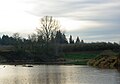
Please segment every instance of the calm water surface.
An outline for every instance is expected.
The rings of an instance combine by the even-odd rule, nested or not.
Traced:
[[[103,69],[98,69],[86,66],[78,66],[58,65],[34,65],[34,67],[28,67],[16,66],[16,67],[12,65],[0,65],[0,84],[120,84],[120,73],[117,72],[117,70]]]

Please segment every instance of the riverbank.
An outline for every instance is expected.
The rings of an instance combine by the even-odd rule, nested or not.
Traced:
[[[14,50],[10,51],[9,48],[10,47],[6,48],[6,51],[4,47],[0,52],[0,64],[5,65],[5,64],[14,65],[18,65],[29,64],[38,65],[36,64],[41,65],[89,65],[94,67],[103,68],[108,68],[113,69],[115,68],[119,70],[120,65],[118,64],[120,64],[120,60],[119,56],[116,55],[119,55],[111,51],[107,52],[106,51],[101,53],[100,52],[102,51],[89,51],[73,52],[63,53],[62,56],[56,59],[47,58],[51,56],[49,56],[45,57],[39,54],[40,53],[36,54],[33,54],[27,51],[28,52],[24,51],[12,51]]]
[[[120,72],[120,54],[114,52],[109,50],[110,51],[104,51],[101,53],[96,57],[90,60],[89,60],[87,64],[91,66],[100,68],[105,69],[118,69]]]
[[[38,53],[39,54],[34,54],[27,51],[28,52],[24,51],[0,51],[0,63],[5,64],[27,64],[25,63],[30,64],[60,64],[58,65],[63,64],[78,65],[87,65],[88,60],[92,59],[92,58],[96,57],[97,53],[95,51],[91,52],[87,51],[77,52],[63,53],[61,57],[60,55],[57,59],[53,59],[47,58]],[[46,57],[50,57],[52,56],[48,56]]]
[[[66,61],[64,62],[3,62],[5,63],[1,62],[0,65],[22,65],[26,64],[33,65],[86,65],[87,61],[83,62],[82,60],[82,62],[78,61],[77,62],[71,61],[73,62],[69,61],[68,62]]]

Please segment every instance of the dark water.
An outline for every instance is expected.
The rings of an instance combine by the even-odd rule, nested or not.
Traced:
[[[117,72],[117,70],[104,69],[102,70],[94,68],[93,68],[86,66],[76,66],[58,65],[34,65],[34,67],[28,67],[16,66],[16,67],[12,65],[0,65],[0,84],[120,84],[120,73]]]

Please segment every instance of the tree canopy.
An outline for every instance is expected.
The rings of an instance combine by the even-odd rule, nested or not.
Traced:
[[[43,36],[43,37],[47,42],[51,40],[51,38],[55,36],[60,27],[60,25],[58,21],[51,16],[44,16],[43,19],[42,17],[40,21],[41,23],[39,28],[37,28],[37,32],[39,36]]]

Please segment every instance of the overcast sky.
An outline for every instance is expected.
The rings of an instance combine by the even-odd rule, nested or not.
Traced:
[[[34,32],[37,26],[38,28],[39,24],[39,21],[41,17],[48,15],[48,16],[52,16],[60,21],[61,25],[61,28],[65,31],[67,36],[68,36],[71,34],[75,39],[77,35],[78,36],[87,42],[100,41],[112,41],[119,42],[120,40],[120,0],[0,0],[0,35],[5,34],[10,34],[15,32],[19,32],[23,35]]]

